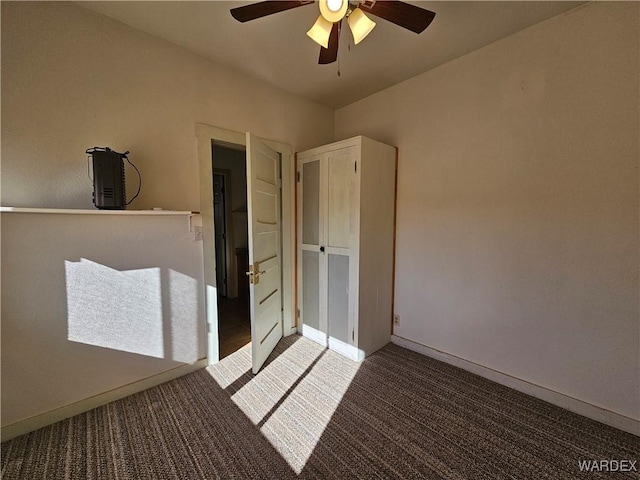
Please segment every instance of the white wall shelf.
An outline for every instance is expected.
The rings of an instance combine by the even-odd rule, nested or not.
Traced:
[[[0,213],[25,213],[48,214],[65,214],[88,215],[98,214],[101,215],[184,215],[196,215],[200,212],[187,211],[165,210],[107,210],[75,209],[36,208],[17,207],[0,207]]]

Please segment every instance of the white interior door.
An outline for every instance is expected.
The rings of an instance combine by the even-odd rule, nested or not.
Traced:
[[[257,137],[247,131],[246,138],[247,185],[250,279],[250,299],[252,354],[252,370],[255,375],[258,371],[283,335],[282,314],[281,236],[280,185],[280,155]]]

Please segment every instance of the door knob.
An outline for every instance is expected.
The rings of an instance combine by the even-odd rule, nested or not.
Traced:
[[[260,271],[259,268],[259,263],[255,261],[254,265],[249,265],[249,271],[245,272],[248,277],[249,275],[250,284],[254,284],[254,285],[259,283],[259,279],[261,274],[266,274],[266,271]]]
[[[320,246],[320,252],[324,252],[325,251],[325,247],[324,246]]]

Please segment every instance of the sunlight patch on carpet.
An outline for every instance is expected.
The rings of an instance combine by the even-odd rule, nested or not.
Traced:
[[[304,338],[300,339],[265,366],[262,371],[248,380],[236,390],[229,392],[233,401],[261,432],[288,463],[298,474],[303,470],[359,368],[359,364]],[[209,372],[222,388],[232,388],[234,383],[239,381],[243,375],[251,375],[251,350],[246,347],[208,368]]]

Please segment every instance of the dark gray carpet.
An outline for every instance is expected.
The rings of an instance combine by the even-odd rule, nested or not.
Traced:
[[[579,416],[445,364],[390,344],[358,365],[299,336],[283,339],[259,376],[250,374],[250,355],[246,347],[213,366],[2,444],[2,478],[7,479],[284,479],[288,478],[501,479],[639,478],[638,472],[580,472],[580,460],[628,460],[640,465],[640,438]]]

